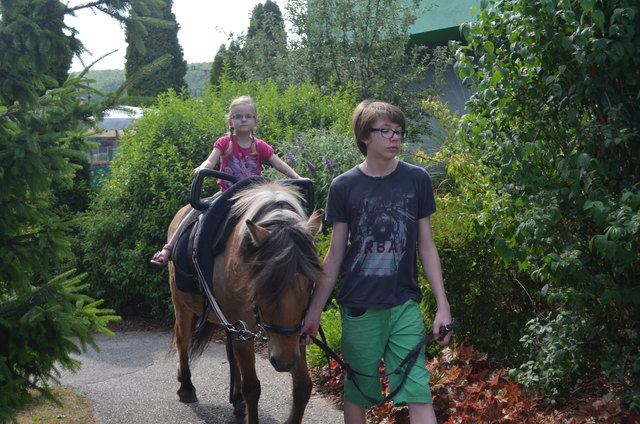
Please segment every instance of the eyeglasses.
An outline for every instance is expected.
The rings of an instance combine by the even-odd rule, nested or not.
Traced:
[[[231,119],[236,120],[251,120],[256,118],[256,115],[246,114],[244,115],[235,115],[231,116]]]
[[[380,133],[384,138],[389,139],[393,138],[394,135],[398,135],[400,138],[404,138],[406,136],[407,132],[406,130],[394,130],[387,128],[372,128],[368,131],[375,132],[380,132]]]

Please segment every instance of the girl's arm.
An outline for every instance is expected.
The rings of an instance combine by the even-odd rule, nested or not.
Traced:
[[[451,320],[450,306],[446,294],[443,279],[439,255],[433,239],[429,216],[418,220],[418,252],[424,271],[437,305],[437,312],[433,323],[434,339],[438,340],[440,327],[449,324]],[[448,344],[451,332],[444,339],[438,343],[444,345]]]
[[[301,179],[300,175],[297,174],[296,171],[283,161],[274,153],[270,157],[268,160],[271,165],[277,170],[288,177],[294,179]]]
[[[202,162],[202,164],[197,167],[193,170],[193,173],[196,174],[202,169],[213,169],[217,164],[219,160],[221,155],[221,151],[216,146],[214,148],[206,160]]]
[[[323,276],[322,280],[318,282],[304,320],[304,324],[301,330],[302,334],[307,335],[301,340],[305,344],[312,344],[311,336],[315,337],[318,331],[320,323],[320,316],[331,294],[339,276],[346,248],[349,232],[347,222],[334,222],[329,249],[325,257],[323,264]]]

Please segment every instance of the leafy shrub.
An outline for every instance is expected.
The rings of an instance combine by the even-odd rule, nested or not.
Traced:
[[[640,133],[638,129],[639,105],[637,83],[640,77],[640,38],[637,2],[632,0],[605,2],[574,0],[555,2],[544,0],[521,1],[500,0],[483,3],[476,22],[462,26],[467,44],[454,46],[458,74],[477,91],[467,104],[472,112],[463,118],[462,132],[468,146],[492,176],[485,191],[494,193],[495,203],[486,210],[484,227],[498,253],[512,272],[527,273],[532,280],[522,282],[533,299],[540,299],[538,314],[560,317],[590,317],[579,324],[584,334],[599,334],[598,338],[584,338],[577,354],[585,359],[589,369],[602,371],[623,388],[636,407],[640,371],[638,367],[640,287],[636,282],[640,263],[640,185]],[[553,357],[557,352],[549,349],[539,353],[552,356],[540,361],[547,366],[565,366]],[[547,393],[561,392],[565,381],[555,380],[561,385],[556,388],[547,387]],[[579,378],[579,367],[565,379],[571,382]]]
[[[172,93],[158,99],[158,105],[145,111],[144,117],[136,121],[135,132],[124,135],[111,167],[111,171],[85,217],[82,234],[83,261],[96,294],[121,313],[135,313],[134,307],[167,320],[170,315],[168,286],[165,273],[153,272],[148,262],[150,255],[166,241],[166,229],[173,215],[187,201],[191,170],[209,154],[212,141],[227,130],[224,119],[212,119],[211,115],[224,117],[224,108],[222,104],[208,106],[191,98]]]
[[[495,251],[494,240],[486,230],[488,211],[497,203],[498,195],[487,189],[491,171],[469,151],[465,138],[457,132],[461,121],[437,97],[423,100],[423,106],[438,122],[443,131],[435,139],[442,146],[438,151],[428,153],[419,148],[414,154],[414,161],[437,171],[431,172],[436,198],[437,211],[431,218],[434,239],[438,247],[447,293],[453,316],[461,325],[455,336],[497,357],[514,359],[522,354],[523,349],[518,341],[523,334],[523,330],[528,318],[521,312],[536,307],[538,302],[532,298],[530,291],[531,278],[524,273],[518,273],[506,267]],[[420,272],[419,281],[425,296],[421,305],[426,327],[430,326],[436,310],[436,305],[427,282]],[[434,345],[430,347],[430,353],[435,354],[440,348]]]
[[[133,131],[121,138],[121,144],[112,163],[110,173],[85,216],[82,234],[83,265],[88,273],[94,293],[122,314],[147,313],[169,321],[172,315],[166,273],[150,266],[148,258],[166,242],[166,229],[173,216],[181,206],[187,203],[192,172],[208,155],[215,140],[228,132],[226,113],[232,100],[241,95],[250,95],[256,100],[261,121],[255,134],[270,143],[280,154],[282,137],[289,137],[324,125],[328,128],[348,127],[351,112],[355,105],[346,89],[342,95],[321,96],[319,89],[306,85],[291,87],[284,93],[278,91],[275,86],[244,82],[223,81],[215,90],[207,91],[203,98],[195,99],[183,93],[170,92],[158,98],[156,105],[145,110],[143,117],[137,120]],[[214,181],[205,182],[204,192],[211,193],[215,190]]]
[[[341,337],[341,321],[339,308],[334,298],[328,304],[321,316],[321,327],[326,338],[326,343],[335,353],[341,353],[340,345]],[[314,344],[307,347],[307,361],[312,368],[318,372],[326,365],[328,361],[324,351]],[[321,340],[320,333],[316,337]]]
[[[284,140],[279,146],[283,153],[282,159],[295,169],[299,174],[313,180],[316,198],[316,208],[325,208],[330,184],[334,178],[350,169],[362,161],[363,157],[357,149],[352,135],[346,135],[344,129],[337,129],[318,132],[318,130],[311,130]]]
[[[516,369],[510,371],[510,377],[528,387],[535,387],[541,389],[541,394],[549,399],[553,399],[559,395],[566,395],[573,384],[566,376],[575,374],[584,370],[585,360],[581,352],[581,346],[585,343],[583,331],[587,326],[585,319],[577,317],[570,311],[563,311],[554,317],[541,318],[537,317],[527,323],[526,333],[520,340],[529,353],[530,358]]]

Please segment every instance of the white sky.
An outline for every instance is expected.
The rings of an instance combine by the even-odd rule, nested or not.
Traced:
[[[189,63],[212,62],[221,44],[228,44],[228,34],[246,33],[251,13],[255,5],[265,1],[255,0],[174,0],[172,10],[180,27],[178,34],[179,42],[182,47],[185,60]],[[98,11],[94,12],[84,9],[76,13],[77,17],[68,17],[65,21],[68,26],[76,28],[79,32],[78,37],[90,53],[84,53],[83,59],[87,65],[115,49],[119,50],[92,66],[92,70],[115,69],[124,69],[126,48],[125,31],[117,21]],[[286,15],[285,6],[286,0],[273,0],[279,7],[284,17]],[[79,60],[75,59],[70,71],[80,71],[83,67]],[[79,5],[89,2],[80,0],[70,0],[69,5]]]

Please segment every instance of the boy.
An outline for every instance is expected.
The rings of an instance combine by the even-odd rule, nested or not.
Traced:
[[[333,223],[332,239],[323,265],[324,277],[316,289],[302,329],[303,343],[309,344],[318,331],[320,315],[339,277],[341,282],[338,298],[342,321],[342,353],[345,360],[357,371],[370,375],[377,375],[380,358],[384,358],[388,372],[394,370],[409,352],[425,335],[419,304],[422,296],[417,280],[417,252],[439,308],[433,324],[435,340],[439,338],[439,328],[451,322],[450,310],[444,287],[439,256],[432,237],[429,215],[435,212],[435,202],[430,177],[424,169],[399,161],[396,157],[405,134],[405,117],[400,109],[388,103],[365,100],[354,111],[352,125],[358,148],[366,158],[362,163],[333,180],[327,202],[327,219]],[[417,360],[404,384],[394,398],[396,404],[408,403],[411,423],[436,423],[429,385],[429,375],[423,360]],[[360,393],[351,380],[347,379],[344,390],[344,419],[347,424],[364,424],[369,403]],[[381,399],[379,379],[358,377],[360,388],[370,397]],[[391,391],[397,386],[400,376],[391,375]],[[439,344],[449,343],[450,333]]]

